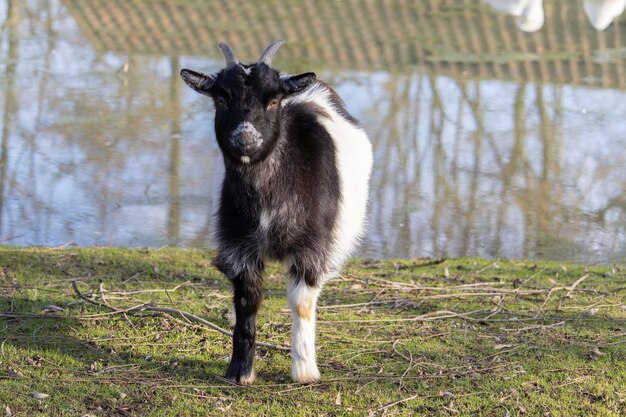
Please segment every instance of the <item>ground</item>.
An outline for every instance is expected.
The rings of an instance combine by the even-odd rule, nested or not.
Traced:
[[[589,266],[533,261],[464,259],[356,260],[347,265],[341,277],[327,284],[319,302],[318,353],[322,382],[302,386],[289,382],[290,353],[273,347],[258,347],[256,360],[257,380],[252,386],[238,386],[223,379],[230,351],[230,338],[175,311],[186,312],[228,330],[229,283],[211,264],[211,251],[175,249],[136,250],[103,248],[0,248],[0,412],[8,416],[398,416],[428,415],[517,416],[626,416],[626,266]],[[264,300],[258,323],[258,341],[281,347],[290,345],[290,319],[285,296],[288,280],[279,265],[271,264],[266,272]],[[145,309],[165,306],[175,313]]]

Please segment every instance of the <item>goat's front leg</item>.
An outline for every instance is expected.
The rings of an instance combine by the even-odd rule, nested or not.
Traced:
[[[256,323],[256,315],[261,303],[262,292],[261,269],[254,269],[239,274],[231,279],[234,290],[234,304],[236,319],[233,335],[233,347],[231,360],[225,377],[242,384],[251,384],[255,378],[253,365],[255,353]]]
[[[316,312],[317,300],[321,291],[320,286],[312,285],[308,285],[304,279],[292,278],[288,290],[288,299],[293,318],[292,341],[291,351],[292,355],[292,364],[291,377],[294,382],[307,383],[318,381],[320,378],[320,373],[317,366],[315,343]]]

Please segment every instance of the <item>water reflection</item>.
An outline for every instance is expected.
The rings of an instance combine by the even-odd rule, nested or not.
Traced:
[[[284,38],[290,40],[275,62],[288,71],[313,70],[336,86],[372,138],[376,150],[370,228],[361,253],[366,256],[476,255],[606,261],[626,258],[626,154],[624,147],[626,104],[626,40],[618,19],[601,34],[593,30],[580,3],[545,0],[544,30],[529,34],[510,28],[510,18],[472,0],[297,2],[274,1],[229,3],[204,1],[9,0],[0,4],[0,66],[2,129],[0,164],[0,243],[57,245],[73,241],[83,245],[161,246],[165,244],[210,247],[212,215],[223,166],[213,137],[212,110],[206,100],[185,90],[176,73],[182,66],[212,70],[223,65],[216,42],[226,38],[243,58],[255,59],[269,39]]]

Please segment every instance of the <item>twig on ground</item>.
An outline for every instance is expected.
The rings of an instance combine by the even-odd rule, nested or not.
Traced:
[[[147,289],[143,290],[125,291],[127,292],[121,291],[107,291],[108,294],[115,295],[120,295],[125,296],[132,295],[149,293],[166,292],[175,292],[180,288],[184,286],[190,285],[191,281],[186,281],[186,282],[179,284],[174,287],[170,289]]]
[[[475,274],[479,274],[487,270],[494,268],[499,268],[499,262],[497,261],[475,272]]]
[[[586,274],[579,278],[569,286],[562,286],[550,288],[544,301],[540,308],[537,311],[535,317],[538,317],[543,310],[547,303],[550,297],[554,292],[566,290],[568,296],[573,292],[580,283],[590,276]]]
[[[417,366],[417,364],[413,365],[413,356],[412,352],[409,351],[409,363],[406,369],[401,376],[399,380],[399,387],[400,389],[404,386],[403,381],[404,377],[415,367]]]
[[[189,313],[180,310],[163,307],[158,307],[148,304],[144,304],[126,309],[120,309],[113,306],[96,301],[84,295],[79,289],[77,285],[77,281],[72,281],[72,288],[78,297],[91,304],[111,309],[116,313],[126,313],[142,311],[150,311],[168,314],[174,316],[181,316],[190,321],[202,324],[203,325],[221,333],[232,338],[232,333],[213,323]],[[261,342],[256,342],[257,346],[289,352],[291,347],[282,346]]]
[[[568,291],[568,294],[575,290],[578,285],[589,277],[589,274],[585,274],[579,278],[573,283],[569,286],[563,288]]]
[[[378,323],[401,322],[421,321],[424,322],[433,321],[452,318],[459,318],[470,321],[479,322],[486,321],[480,318],[470,317],[473,314],[485,312],[484,308],[464,313],[458,313],[447,310],[441,310],[423,314],[421,315],[411,317],[390,319],[375,319],[353,320],[322,321],[317,322],[323,324],[350,323]]]
[[[401,339],[396,339],[398,340],[395,340],[392,346],[393,351],[397,354],[402,357],[406,360],[410,362],[412,362],[412,360],[408,357],[400,352],[396,349],[396,346],[400,340]]]
[[[593,377],[586,375],[583,376],[571,379],[564,383],[551,387],[551,391],[553,391],[559,388],[561,388],[569,385],[581,383],[582,382],[590,379]]]
[[[513,332],[517,333],[525,331],[540,329],[543,329],[557,327],[563,325],[567,322],[561,321],[559,322],[547,325],[532,325],[517,329],[509,329],[505,328],[502,330],[509,332]]]
[[[431,396],[425,396],[424,397],[422,393],[419,393],[403,399],[387,404],[381,407],[376,410],[378,412],[385,411],[390,408],[399,404],[402,403],[415,399],[421,396],[422,398],[433,397]]]

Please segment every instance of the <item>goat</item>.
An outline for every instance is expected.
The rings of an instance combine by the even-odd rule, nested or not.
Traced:
[[[271,59],[285,41],[275,41],[268,46],[256,64],[240,64],[230,46],[223,42],[218,44],[226,59],[226,67],[216,73],[206,74],[183,68],[180,74],[185,83],[197,92],[212,97],[215,107],[214,127],[218,144],[222,152],[225,171],[217,213],[215,266],[229,278],[233,286],[236,323],[233,332],[233,350],[226,377],[242,384],[252,383],[255,378],[253,366],[256,331],[256,317],[262,298],[262,275],[265,260],[279,260],[286,263],[291,277],[288,289],[288,301],[293,317],[291,377],[294,382],[309,383],[320,379],[315,350],[315,316],[318,296],[324,283],[338,273],[358,242],[365,222],[372,154],[371,145],[366,134],[345,108],[342,100],[331,87],[316,78],[312,72],[295,75],[282,75],[271,67]]]

